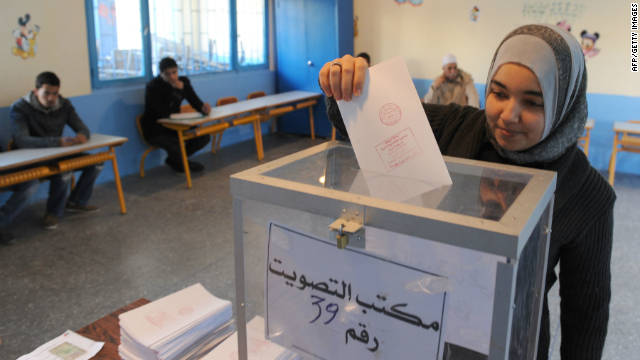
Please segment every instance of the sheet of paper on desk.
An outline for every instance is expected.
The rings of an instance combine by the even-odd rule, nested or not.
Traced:
[[[397,57],[372,67],[368,71],[361,96],[352,98],[350,102],[338,101],[339,108],[361,169],[372,196],[390,200],[403,201],[444,185],[450,185],[452,182],[419,98],[403,59]]]
[[[100,351],[104,344],[103,342],[97,342],[79,335],[73,331],[67,330],[63,334],[48,342],[42,345],[30,353],[19,357],[18,360],[87,360],[91,358]]]

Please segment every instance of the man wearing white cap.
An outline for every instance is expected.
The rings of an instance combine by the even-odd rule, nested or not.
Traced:
[[[456,103],[462,105],[469,105],[475,107],[479,107],[479,98],[472,79],[471,75],[463,71],[457,67],[457,62],[456,58],[453,54],[449,54],[444,57],[442,62],[443,74],[434,80],[423,100],[426,103],[430,103],[446,105],[452,103]]]

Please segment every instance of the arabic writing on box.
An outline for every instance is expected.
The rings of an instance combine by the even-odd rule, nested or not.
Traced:
[[[330,277],[327,282],[313,282],[304,273],[299,276],[295,270],[288,274],[282,267],[282,261],[274,257],[269,264],[269,272],[284,279],[285,285],[302,291],[308,289],[329,295],[350,302],[352,301],[352,284],[343,280],[339,281]],[[408,303],[398,303],[388,306],[382,305],[376,303],[386,303],[387,297],[382,294],[375,295],[377,300],[369,302],[360,299],[360,294],[355,294],[355,303],[360,307],[363,314],[367,314],[367,311],[371,310],[389,317],[423,329],[438,332],[441,324],[436,320],[425,323],[420,317],[405,311]],[[350,328],[345,331],[345,346],[349,343],[349,338],[368,345],[373,339],[373,345],[367,349],[373,352],[377,351],[381,342],[374,336],[371,340],[365,324],[359,322],[358,327],[362,329],[358,335],[355,328]],[[327,299],[311,293],[310,297],[312,306],[316,307],[317,312],[314,318],[309,321],[310,325],[314,323],[322,316],[323,304]],[[339,311],[339,304],[329,301],[324,307],[324,311],[331,314],[323,324],[328,325],[335,319]]]

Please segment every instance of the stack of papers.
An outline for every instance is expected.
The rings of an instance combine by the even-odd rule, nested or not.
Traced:
[[[103,346],[104,342],[97,342],[79,335],[73,331],[67,330],[66,332],[54,339],[42,345],[32,352],[18,358],[18,360],[43,360],[62,359],[85,360],[90,359],[100,351]]]
[[[184,113],[178,113],[170,114],[170,119],[175,120],[184,120],[195,119],[205,117],[199,112],[186,112]]]
[[[247,351],[249,360],[298,360],[302,358],[299,355],[277,344],[265,339],[265,335],[264,318],[257,316],[247,323]],[[201,360],[238,360],[238,352],[237,333],[234,334],[208,354]]]
[[[234,329],[232,318],[232,307],[230,301],[217,298],[208,292],[202,285],[198,283],[182,290],[128,312],[124,313],[119,316],[121,343],[118,349],[120,357],[125,360],[172,360],[176,359],[187,360],[200,358],[232,333]]]

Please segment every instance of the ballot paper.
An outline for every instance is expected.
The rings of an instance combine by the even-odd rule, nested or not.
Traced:
[[[265,339],[265,333],[264,318],[257,316],[246,324],[247,334],[247,348],[249,360],[295,360],[300,359],[299,355],[277,344]],[[238,360],[238,352],[237,333],[234,333],[225,341],[202,358],[201,360]]]
[[[234,328],[232,317],[232,307],[230,301],[217,298],[206,290],[202,285],[198,283],[143,306],[119,315],[121,342],[118,350],[121,357],[127,360],[145,360],[158,359],[162,360],[187,359],[196,359],[231,334]]]
[[[403,201],[439,187],[452,184],[452,182],[423,108],[404,61],[400,56],[368,68],[361,96],[354,96],[350,102],[341,100],[337,102],[358,162],[371,195],[388,200]]]
[[[104,344],[103,342],[97,342],[79,335],[71,330],[67,330],[63,334],[48,342],[42,345],[30,353],[19,357],[18,360],[87,360],[91,358],[100,351]]]

